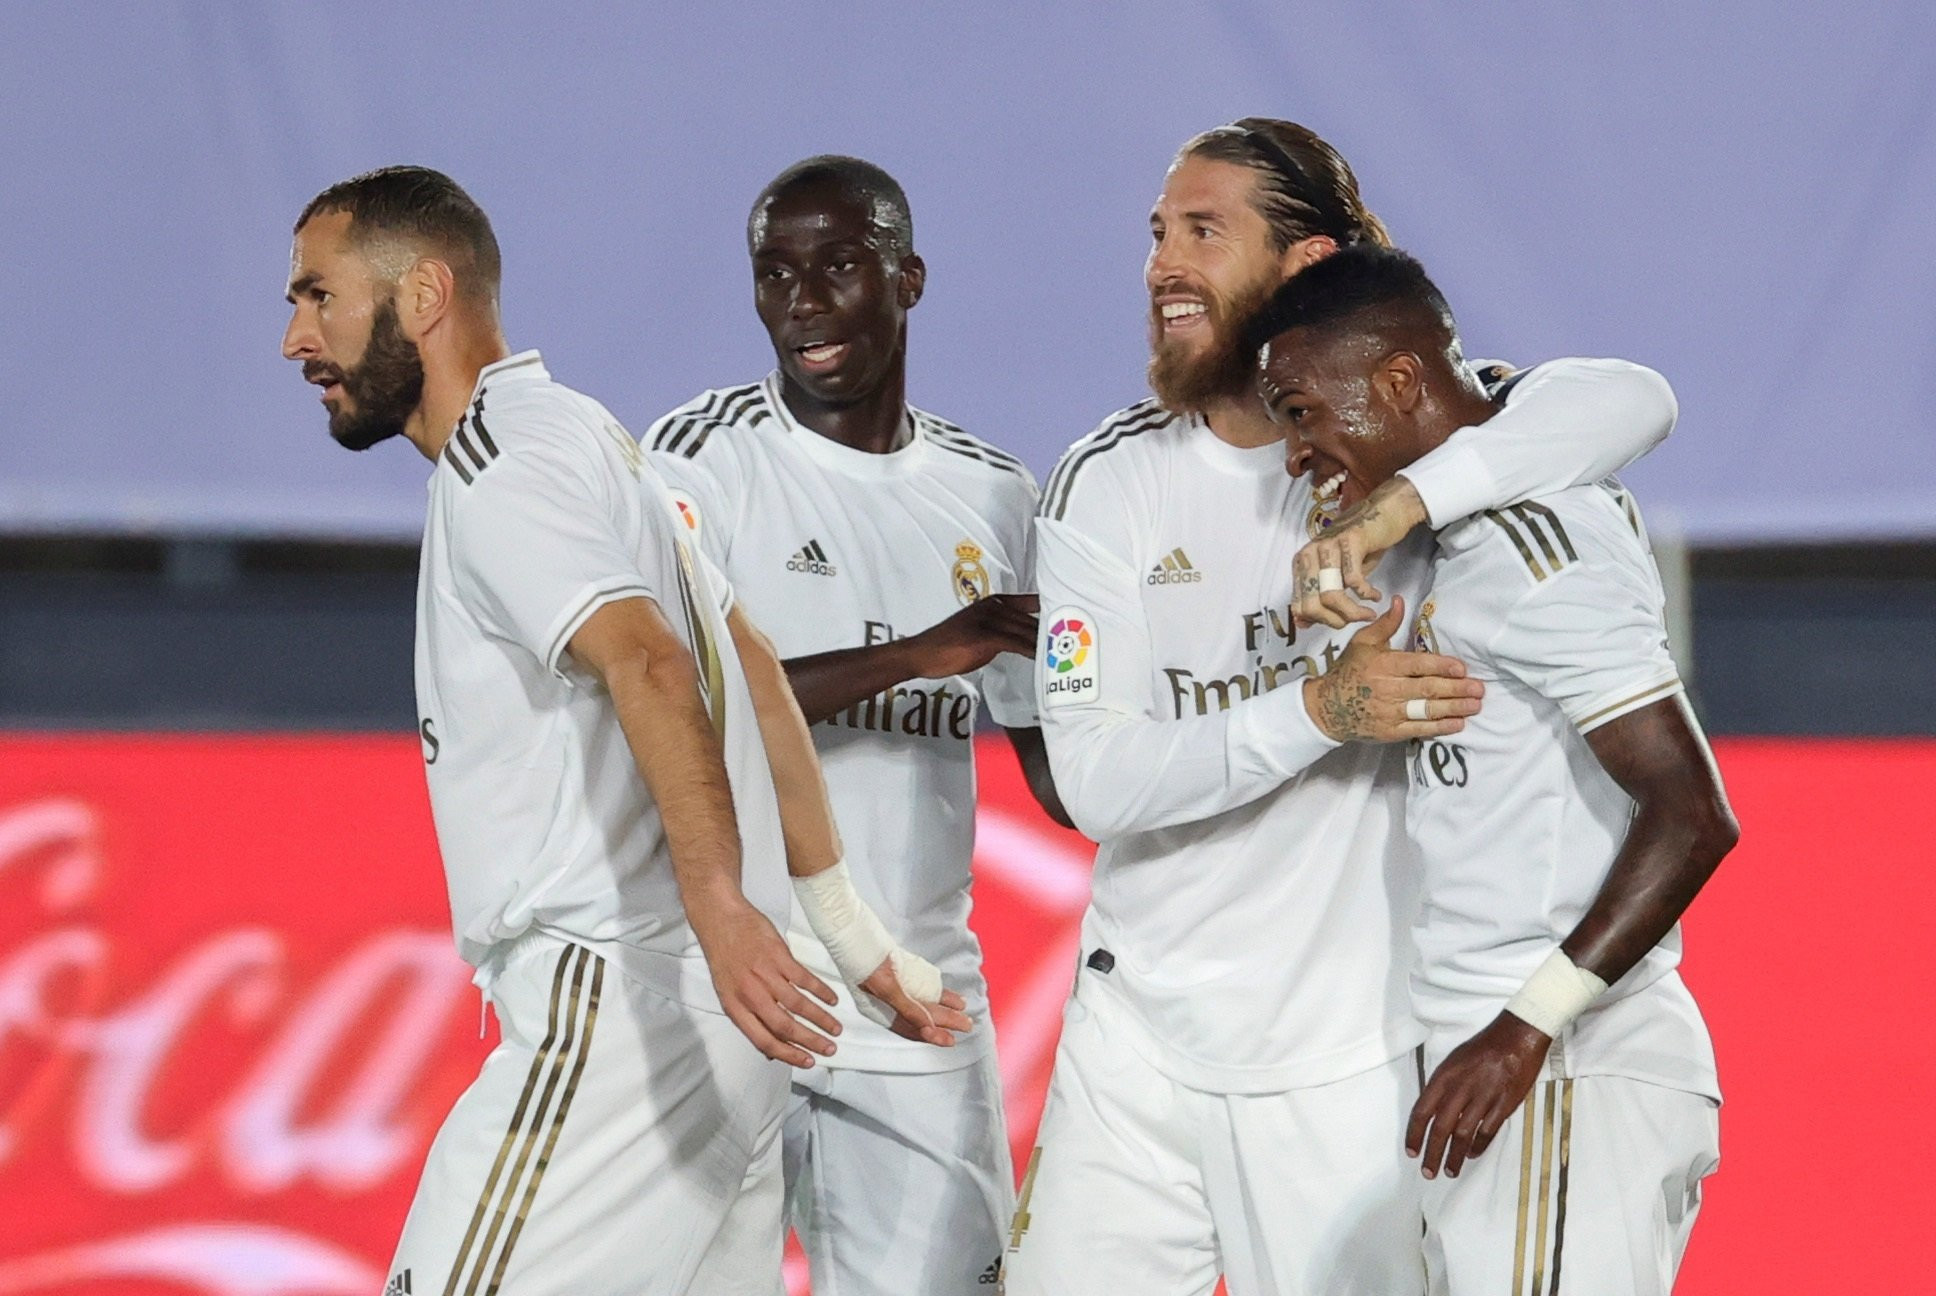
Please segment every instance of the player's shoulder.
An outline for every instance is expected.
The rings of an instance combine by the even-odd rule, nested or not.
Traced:
[[[1151,397],[1124,408],[1105,418],[1095,429],[1072,444],[1052,470],[1042,492],[1041,515],[1062,520],[1077,492],[1094,488],[1096,483],[1119,473],[1131,473],[1160,457],[1176,433],[1187,426],[1186,418],[1167,409]]]
[[[744,439],[737,434],[774,425],[776,418],[769,405],[764,381],[706,390],[654,421],[641,441],[649,451],[690,460],[696,458],[710,446],[735,444]]]
[[[438,461],[464,486],[471,486],[506,463],[562,465],[599,471],[618,461],[635,474],[640,455],[633,437],[603,405],[591,397],[555,380],[545,371],[534,352],[486,368],[470,404],[459,419]]]
[[[955,470],[993,479],[1009,486],[1023,483],[1032,496],[1035,488],[1034,476],[1021,459],[966,431],[961,426],[930,412],[909,405],[909,416],[922,438],[942,455],[940,462]]]
[[[1440,532],[1440,580],[1485,586],[1510,599],[1575,582],[1622,574],[1645,578],[1652,570],[1652,556],[1637,504],[1616,478],[1610,478],[1545,494],[1477,514]]]

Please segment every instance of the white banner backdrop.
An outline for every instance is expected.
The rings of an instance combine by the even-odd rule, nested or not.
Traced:
[[[513,346],[541,346],[557,375],[603,399],[634,429],[700,389],[759,377],[771,360],[751,307],[742,231],[749,200],[775,171],[810,152],[854,152],[885,164],[909,189],[931,288],[913,323],[913,400],[1024,456],[1039,474],[1105,413],[1142,396],[1145,217],[1173,148],[1194,131],[1249,112],[1300,119],[1339,144],[1398,240],[1425,259],[1459,311],[1472,351],[1527,361],[1562,353],[1626,355],[1667,372],[1682,398],[1681,431],[1630,479],[1648,505],[1703,541],[1936,534],[1936,263],[1925,242],[1936,203],[1936,8],[1912,2],[1599,6],[1295,3],[718,6],[475,3],[460,6],[191,4],[183,1],[0,9],[0,531],[94,529],[409,537],[420,527],[425,466],[399,444],[356,458],[329,442],[313,392],[278,355],[290,220],[320,187],[371,165],[416,160],[451,172],[491,211],[506,251],[506,319]]]

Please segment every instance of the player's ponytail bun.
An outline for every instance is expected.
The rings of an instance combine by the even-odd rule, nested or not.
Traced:
[[[1186,143],[1179,157],[1199,157],[1244,165],[1260,172],[1259,207],[1281,249],[1309,237],[1326,236],[1342,247],[1362,242],[1391,247],[1391,240],[1381,220],[1365,206],[1353,170],[1337,150],[1307,127],[1279,119],[1248,117],[1201,134]]]

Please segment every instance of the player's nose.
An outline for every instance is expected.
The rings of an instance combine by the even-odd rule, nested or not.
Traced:
[[[1300,476],[1309,470],[1314,451],[1293,428],[1285,439],[1287,472],[1294,477]]]
[[[300,311],[292,314],[282,340],[281,353],[286,359],[297,360],[312,358],[319,354],[319,340],[312,329],[304,325]]]

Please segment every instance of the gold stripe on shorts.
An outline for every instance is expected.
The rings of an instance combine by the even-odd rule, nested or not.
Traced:
[[[1550,1205],[1550,1192],[1555,1133],[1553,1103],[1556,1082],[1548,1081],[1543,1085],[1545,1096],[1541,1144],[1541,1167],[1539,1181],[1539,1200],[1536,1215],[1535,1240],[1535,1259],[1530,1296],[1537,1296],[1545,1274]]]
[[[567,965],[572,951],[568,948],[560,952],[554,977],[548,1015],[547,1032],[534,1055],[523,1090],[515,1107],[496,1159],[481,1191],[471,1220],[449,1273],[443,1296],[454,1296],[459,1278],[493,1198],[507,1159],[524,1121],[526,1112],[557,1035],[559,1010]]]
[[[1514,1269],[1512,1296],[1522,1296],[1525,1267],[1525,1247],[1527,1234],[1532,1176],[1532,1122],[1536,1089],[1529,1093],[1522,1107],[1521,1134],[1522,1146],[1517,1214],[1514,1244]]]
[[[519,1143],[518,1151],[496,1201],[490,1224],[470,1266],[470,1276],[464,1287],[464,1296],[476,1296],[510,1212],[510,1206],[551,1108],[551,1103],[577,1039],[579,1007],[585,967],[591,956],[589,951],[572,945],[560,957],[573,959],[563,1034],[550,1058],[547,1075],[530,1120]]]
[[[1032,1149],[1027,1165],[1019,1196],[1009,1241],[1009,1250],[1018,1249],[1023,1236],[1030,1226],[1029,1206],[1042,1152],[1041,1146],[1037,1146]]]
[[[1570,1138],[1573,1110],[1574,1080],[1568,1079],[1560,1082],[1562,1094],[1560,1123],[1559,1160],[1555,1210],[1556,1214],[1552,1258],[1552,1275],[1547,1296],[1557,1296],[1560,1290],[1560,1278],[1566,1215],[1568,1181],[1570,1162]]]
[[[499,1289],[511,1255],[537,1194],[540,1182],[549,1164],[588,1058],[598,1010],[605,960],[592,955],[594,966],[582,1034],[569,1078],[548,1132],[544,1147],[534,1168],[487,1290],[487,1296],[495,1296]]]

